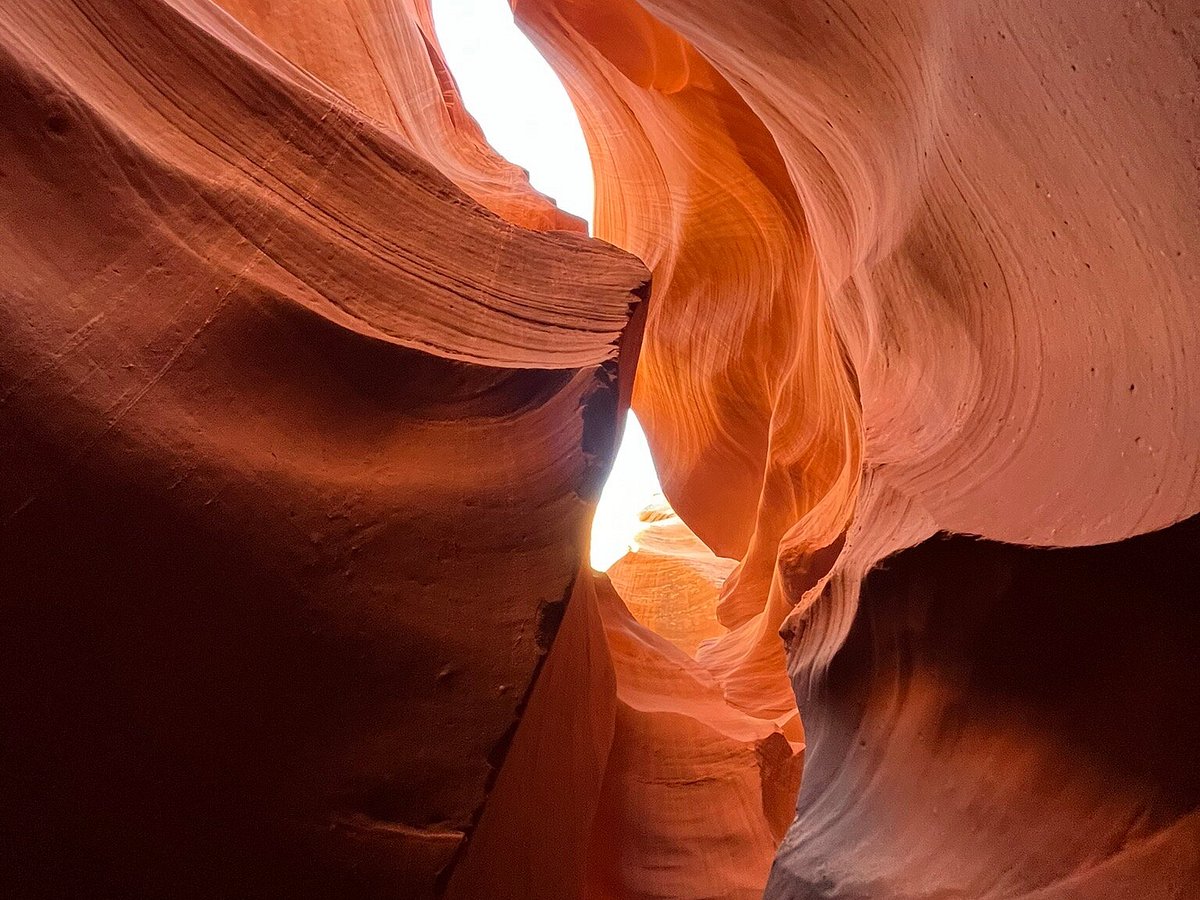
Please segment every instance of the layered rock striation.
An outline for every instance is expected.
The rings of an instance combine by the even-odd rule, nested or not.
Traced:
[[[0,311],[0,590],[5,610],[0,653],[3,891],[7,896],[432,896],[478,821],[584,564],[586,528],[616,437],[620,368],[636,358],[637,337],[620,338],[647,290],[648,273],[635,258],[577,232],[529,230],[493,214],[442,173],[443,165],[480,197],[530,225],[562,218],[478,143],[479,179],[472,182],[411,135],[479,142],[453,105],[430,107],[446,82],[415,17],[374,21],[404,47],[392,55],[407,71],[390,101],[409,112],[405,130],[356,95],[334,70],[317,75],[247,29],[255,10],[202,2],[51,2],[0,9],[3,262]],[[348,7],[317,22],[329,46],[359,19]],[[558,711],[570,731],[584,729],[593,714],[586,702]],[[286,34],[304,33],[298,7]]]
[[[767,892],[770,897],[1190,896],[1200,865],[1191,829],[1197,801],[1183,773],[1196,759],[1187,730],[1164,725],[1175,702],[1160,673],[1175,664],[1181,696],[1191,691],[1166,623],[1196,636],[1180,569],[1196,551],[1194,528],[1170,532],[1177,558],[1115,543],[1190,517],[1198,510],[1197,298],[1197,12],[1187,3],[1098,8],[1020,1],[984,5],[664,0],[613,3],[524,0],[513,5],[573,92],[597,165],[597,233],[645,258],[657,279],[635,395],[671,503],[712,549],[741,561],[722,591],[717,617],[732,630],[697,652],[747,706],[776,695],[768,681],[781,628],[814,759]],[[958,568],[957,582],[938,576],[939,549],[913,553],[933,569],[902,588],[880,575],[868,601],[896,613],[858,609],[862,579],[883,559],[942,530],[1041,546],[1108,545],[1074,558],[1011,549]],[[1049,559],[1126,560],[1139,574],[1087,589],[1057,590]],[[1104,705],[1116,719],[1147,724],[1147,748],[1112,741]],[[857,706],[828,670],[841,659],[854,660]],[[1146,610],[1141,578],[1176,584]],[[1124,598],[1137,625],[1123,630],[1106,610]],[[1120,676],[1088,655],[1122,659]],[[1005,625],[992,646],[984,622]]]
[[[596,241],[486,146],[441,59],[426,0],[39,0],[0,8],[0,219],[5,260],[0,268],[0,706],[3,710],[0,882],[12,896],[350,896],[568,898],[1190,897],[1199,879],[1192,645],[1199,636],[1191,595],[1200,503],[1198,29],[1190,0],[1124,5],[796,0],[514,0],[515,14],[560,74],[578,108],[597,171]],[[672,508],[608,579],[586,568],[587,525],[630,402],[645,425]]]

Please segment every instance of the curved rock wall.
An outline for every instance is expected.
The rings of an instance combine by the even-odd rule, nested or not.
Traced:
[[[1142,538],[1200,511],[1197,339],[1197,12],[1190,0],[1139,4],[836,0],[517,0],[513,5],[576,99],[597,171],[597,241],[485,146],[440,57],[425,0],[38,0],[0,8],[0,448],[1,885],[13,896],[351,896],[564,898],[851,897],[1187,897],[1200,876],[1189,646],[1194,520]],[[611,582],[584,567],[587,523],[629,402],[645,422],[669,499],[689,529],[736,569],[698,550],[684,530],[621,562]],[[804,742],[798,696],[812,750],[794,824]],[[674,588],[685,622],[653,599]]]
[[[712,548],[741,562],[722,590],[717,617],[732,630],[696,651],[735,703],[759,709],[776,698],[777,628],[788,642],[790,674],[817,746],[838,747],[845,721],[831,721],[822,679],[855,621],[861,581],[880,560],[943,529],[1027,545],[1102,545],[1169,525],[1200,510],[1196,236],[1200,234],[1196,55],[1200,23],[1194,4],[925,3],[663,0],[518,0],[514,10],[560,72],[579,108],[598,172],[597,234],[642,256],[657,280],[634,397],[671,503]],[[845,793],[836,802],[807,789],[771,881],[770,896],[1124,896],[1134,883],[1148,896],[1187,896],[1200,864],[1189,829],[1164,818],[1161,833],[1125,818],[1098,832],[1090,809],[1065,803],[1046,830],[1089,834],[1051,865],[1016,876],[1004,868],[1029,865],[1034,829],[1023,847],[994,816],[1017,801],[1019,779],[990,799],[969,771],[947,802],[974,808],[935,832],[938,798],[911,793],[895,803],[912,811],[904,833],[885,803],[871,801],[876,779],[903,781],[966,754],[944,712],[862,663],[889,709],[871,721],[880,731],[911,719],[925,740],[898,744],[893,768],[885,747],[842,776],[840,751],[825,749],[823,768]],[[1063,746],[1096,730],[1071,718],[1114,688],[1098,681],[1060,699],[1046,728],[1055,766],[1071,764]],[[1152,804],[1160,785],[1123,780],[1119,766],[1097,771],[1082,761],[1062,782],[1112,794],[1113,803]],[[1129,691],[1138,692],[1157,640],[1149,629],[1132,638]],[[1038,603],[1064,603],[1081,620],[1093,617],[1086,595],[1035,590]],[[999,588],[982,575],[959,585],[964,614]],[[1030,633],[1012,635],[1012,666],[1041,645],[1032,614]],[[1122,843],[1158,846],[1172,862],[1161,873]],[[1196,761],[1186,739],[1160,749]],[[1193,531],[1178,538],[1181,557],[1196,553]],[[889,849],[892,841],[912,840],[911,854]],[[1094,558],[1122,558],[1119,543]],[[1148,711],[1172,701],[1150,695]],[[1052,683],[1055,661],[1040,660]],[[970,702],[970,688],[947,688]]]
[[[897,555],[866,579],[859,616],[819,691],[804,702],[809,744],[798,820],[783,844],[766,897],[1183,898],[1195,896],[1200,828],[1200,777],[1195,762],[1200,729],[1192,712],[1200,698],[1194,648],[1200,637],[1200,614],[1194,602],[1200,518],[1110,546],[1047,550],[941,535]]]
[[[646,292],[647,271],[631,256],[576,233],[527,231],[484,210],[443,175],[395,123],[382,123],[207,2],[53,0],[0,8],[0,204],[4,261],[0,269],[0,598],[0,708],[3,716],[0,880],[5,896],[430,896],[477,823],[573,588],[581,579],[588,519],[614,446],[620,368],[636,359],[636,326],[619,359],[618,339]],[[410,47],[408,91],[427,98],[438,68]],[[581,731],[592,714],[585,702],[558,709],[560,721]],[[600,776],[580,763],[557,787]],[[525,187],[526,205],[547,207]]]

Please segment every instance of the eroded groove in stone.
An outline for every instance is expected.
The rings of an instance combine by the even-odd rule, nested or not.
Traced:
[[[484,145],[441,58],[425,0],[19,0],[0,9],[0,501],[2,886],[15,895],[591,898],[749,898],[767,896],[1188,897],[1199,877],[1188,604],[1200,471],[1196,11],[1184,0],[1126,8],[1020,0],[900,4],[861,0],[520,0],[512,5],[571,90],[587,132],[598,177],[597,241]],[[611,583],[585,566],[587,524],[630,401],[646,426],[669,501],[685,523],[617,565]],[[811,759],[793,824],[805,739],[800,712],[810,724]]]
[[[1020,0],[978,7],[943,1],[899,8],[891,3],[523,0],[513,6],[563,77],[581,111],[597,171],[597,234],[645,258],[656,282],[634,403],[652,444],[667,497],[700,538],[741,562],[722,587],[718,616],[729,629],[695,654],[743,709],[782,708],[777,628],[788,642],[790,674],[806,718],[826,722],[819,685],[856,618],[860,581],[879,561],[944,529],[1024,544],[1074,546],[1112,542],[1171,524],[1197,512],[1198,395],[1195,238],[1200,232],[1195,165],[1197,18],[1187,3],[1067,14],[1059,5]],[[898,773],[868,765],[845,789],[844,809],[869,803],[852,834],[801,801],[796,834],[784,846],[773,885],[774,896],[932,896],[962,890],[959,874],[978,867],[966,895],[1073,895],[1076,879],[1006,880],[987,867],[1023,859],[986,815],[971,821],[980,842],[998,840],[997,859],[974,861],[966,822],[943,836],[942,852],[896,861],[890,879],[871,882],[893,835],[885,803],[871,801],[875,781]],[[1162,873],[1121,854],[1117,826],[1091,844],[1089,862],[1108,874],[1086,882],[1096,896],[1122,896],[1132,883],[1151,896],[1183,896],[1200,863],[1186,828],[1161,832],[1159,851],[1173,861]],[[682,561],[639,555],[644,590],[662,593],[673,572],[682,593],[692,589]],[[939,765],[939,740],[952,752],[953,738],[940,732],[905,757],[916,767]],[[1127,786],[1112,769],[1106,787],[1116,796],[1153,788]],[[913,843],[921,845],[917,814],[934,816],[935,797],[913,810]],[[1057,827],[1089,830],[1080,810],[1067,810]],[[833,843],[843,841],[837,872],[822,874]],[[1142,633],[1139,654],[1153,655],[1153,637]],[[636,610],[647,594],[629,593]]]

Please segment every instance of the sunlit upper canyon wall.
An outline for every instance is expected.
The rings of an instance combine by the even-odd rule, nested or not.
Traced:
[[[490,898],[1192,898],[1200,881],[1198,531],[1200,451],[1198,10],[1195,4],[809,0],[516,0],[514,13],[566,84],[587,136],[596,176],[595,239],[485,144],[441,55],[426,0],[19,0],[0,6],[0,454],[1,883],[7,896]],[[588,527],[630,403],[643,421],[671,508],[648,510],[638,547],[603,576],[588,566]]]

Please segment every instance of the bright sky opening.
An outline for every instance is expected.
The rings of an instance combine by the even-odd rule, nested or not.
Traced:
[[[466,106],[478,122],[491,145],[508,160],[528,170],[533,187],[556,200],[559,207],[586,220],[591,228],[594,199],[592,171],[586,145],[575,111],[557,76],[515,24],[506,0],[433,0],[433,12],[439,40]],[[662,493],[644,433],[635,417],[630,413],[614,467],[600,499],[592,530],[591,566],[604,571],[635,544],[635,536],[640,527],[639,513]]]

